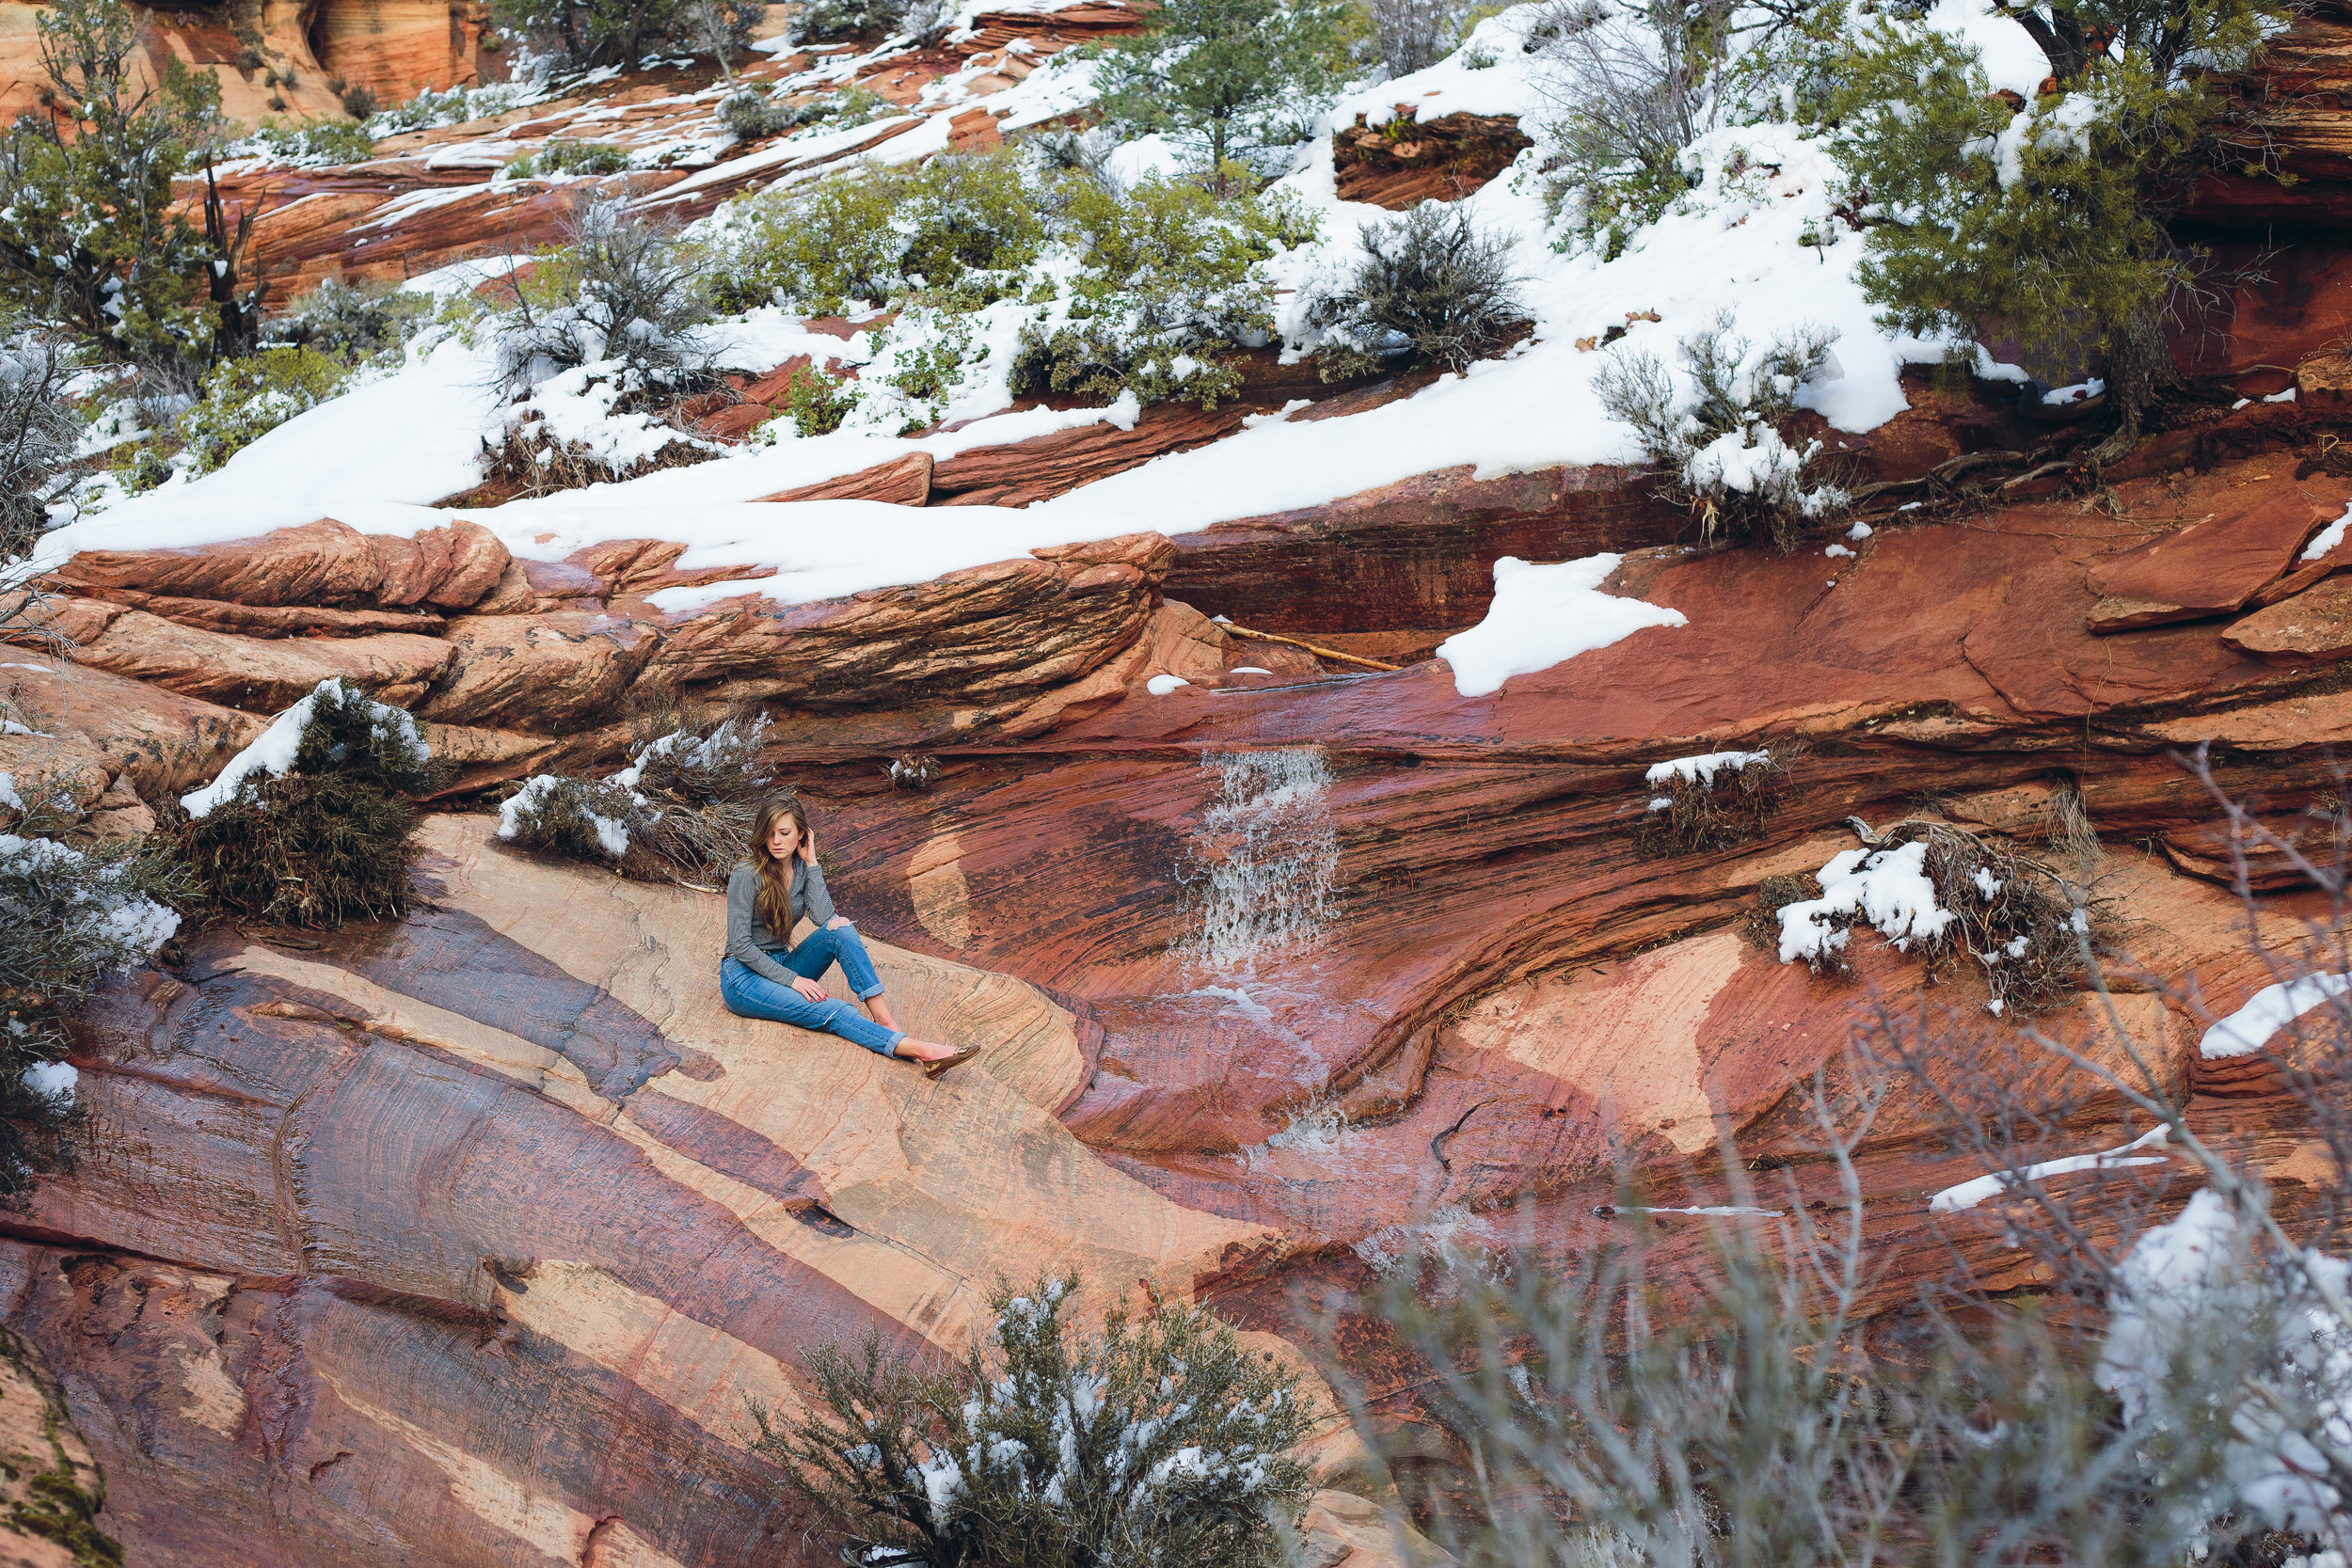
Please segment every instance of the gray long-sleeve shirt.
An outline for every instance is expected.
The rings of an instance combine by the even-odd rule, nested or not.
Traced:
[[[756,905],[759,876],[747,861],[737,865],[727,884],[728,931],[724,957],[736,958],[756,974],[781,984],[789,984],[796,976],[777,959],[789,949],[788,933],[773,933],[760,917]],[[821,928],[834,918],[835,911],[819,867],[794,856],[788,891],[794,927],[803,916]]]

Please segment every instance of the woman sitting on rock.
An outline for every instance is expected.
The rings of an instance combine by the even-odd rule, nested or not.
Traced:
[[[735,868],[727,887],[728,936],[721,971],[723,999],[733,1013],[835,1034],[875,1052],[915,1061],[933,1079],[978,1053],[910,1037],[897,1024],[873,965],[852,923],[835,912],[822,876],[803,806],[793,797],[780,797],[764,804],[753,827],[749,859]],[[849,1003],[831,998],[817,979],[836,962],[866,1010],[864,1016]],[[803,914],[820,927],[796,948],[787,939]]]

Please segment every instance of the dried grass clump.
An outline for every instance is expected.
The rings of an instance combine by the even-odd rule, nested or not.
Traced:
[[[1956,917],[1944,941],[1930,950],[1931,969],[1940,974],[1966,956],[1981,966],[1992,993],[1992,1011],[2029,1013],[2045,1008],[2078,989],[2085,972],[2079,937],[2092,932],[2093,907],[2082,886],[2042,861],[1948,823],[1901,824],[1927,842],[1926,870],[1936,890],[1938,903]]]
[[[1658,858],[1719,850],[1760,839],[1772,816],[1777,811],[1795,752],[1786,747],[1779,754],[1767,752],[1721,753],[1658,765],[1649,770],[1647,807],[1636,832],[1637,847],[1645,857]]]
[[[358,918],[398,918],[412,907],[408,875],[421,850],[410,840],[419,816],[412,799],[431,793],[444,776],[404,709],[373,701],[347,680],[326,681],[225,770],[230,777],[291,724],[299,736],[284,771],[255,765],[200,816],[177,801],[167,801],[158,813],[158,832],[184,860],[207,904],[230,914],[295,927],[332,927]]]
[[[717,443],[702,441],[682,433],[648,455],[628,462],[613,462],[584,442],[562,440],[551,435],[543,421],[527,419],[507,427],[496,446],[484,438],[484,484],[521,497],[539,496],[602,483],[618,483],[665,469],[686,467],[711,460],[724,450]]]
[[[1810,874],[1767,876],[1759,884],[1750,909],[1739,923],[1740,933],[1747,942],[1767,952],[1776,952],[1780,939],[1779,911],[1791,904],[1819,898],[1823,892],[1818,879]]]
[[[537,775],[501,807],[501,837],[518,845],[611,867],[626,878],[701,886],[740,858],[760,800],[771,792],[773,775],[757,755],[770,727],[766,717],[737,713],[713,722],[693,723],[663,701],[642,718],[630,767],[604,781],[556,775]]]

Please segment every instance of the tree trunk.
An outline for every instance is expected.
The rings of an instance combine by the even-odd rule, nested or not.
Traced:
[[[2104,464],[2119,459],[2136,447],[2140,437],[2142,414],[2159,394],[2181,384],[2165,336],[2159,307],[2153,304],[2141,306],[2109,335],[2105,346],[2106,391],[2121,412],[2122,422],[2117,431],[2091,452],[2094,460]]]

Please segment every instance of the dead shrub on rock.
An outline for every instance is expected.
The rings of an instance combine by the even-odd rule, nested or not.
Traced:
[[[609,445],[600,448],[582,440],[566,440],[556,436],[545,419],[527,414],[504,428],[496,446],[483,438],[483,483],[523,497],[539,496],[602,483],[615,483],[662,470],[703,463],[723,454],[724,445],[678,432],[653,435],[658,446],[635,455]]]
[[[1818,879],[1811,875],[1770,875],[1759,883],[1750,908],[1738,926],[1740,935],[1750,944],[1769,952],[1777,950],[1781,933],[1779,911],[1791,904],[1820,898],[1822,890]]]
[[[220,912],[286,926],[333,927],[356,918],[399,918],[412,906],[409,874],[420,851],[410,838],[419,819],[414,799],[432,793],[444,776],[405,709],[373,701],[356,684],[337,676],[284,712],[210,784],[158,811],[158,830],[189,867],[202,901]]]
[[[1753,752],[1724,752],[1671,760],[1649,768],[1645,782],[1651,792],[1636,833],[1637,846],[1644,856],[1665,857],[1724,849],[1758,839],[1779,805],[1788,770],[1786,761],[1765,749]]]
[[[703,885],[739,861],[760,800],[771,790],[774,774],[759,758],[770,723],[764,715],[738,711],[715,721],[691,722],[664,702],[641,718],[630,767],[604,780],[553,775],[536,775],[501,806],[500,836],[511,843],[611,867],[630,879]]]
[[[1152,1296],[1143,1313],[1114,1305],[1098,1333],[1073,1324],[1074,1275],[993,1291],[993,1324],[963,1358],[941,1367],[886,1352],[873,1334],[854,1350],[828,1343],[804,1357],[817,1398],[797,1417],[752,1406],[758,1435],[753,1444],[838,1532],[843,1561],[939,1568],[1089,1568],[1102,1563],[1141,1568],[1271,1568],[1291,1561],[1284,1539],[1298,1528],[1312,1482],[1292,1450],[1309,1434],[1314,1415],[1302,1404],[1295,1374],[1242,1346],[1232,1328],[1202,1308]]]
[[[1962,964],[1977,968],[1989,987],[1991,1013],[2039,1011],[2074,991],[2083,979],[2082,942],[2099,933],[2107,923],[2103,903],[2090,888],[2043,861],[1988,836],[1939,819],[1910,818],[1879,832],[1852,817],[1863,847],[1836,855],[1818,876],[1820,895],[1779,906],[1777,952],[1783,962],[1804,958],[1817,974],[1851,974],[1849,954],[1852,932],[1873,927],[1899,951],[1918,950],[1933,979],[1947,979]]]

